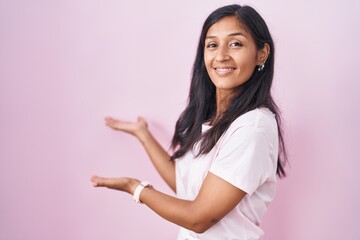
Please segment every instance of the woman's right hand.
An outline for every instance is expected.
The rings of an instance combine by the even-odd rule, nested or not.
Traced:
[[[136,122],[129,122],[120,120],[110,117],[105,117],[106,125],[115,130],[123,131],[132,135],[136,137],[141,143],[145,149],[152,162],[157,170],[161,176],[171,188],[176,193],[175,174],[175,166],[174,161],[170,161],[170,156],[168,152],[162,147],[152,135],[148,129],[148,125],[145,119],[141,117],[138,117]]]
[[[115,130],[117,130],[125,132],[130,134],[140,139],[143,134],[147,132],[148,128],[148,125],[144,118],[140,117],[138,117],[136,122],[131,122],[119,120],[111,117],[105,117],[106,125]]]

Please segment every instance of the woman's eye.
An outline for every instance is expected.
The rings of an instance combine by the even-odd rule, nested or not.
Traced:
[[[239,42],[234,42],[229,45],[235,47],[239,47],[244,46]]]
[[[214,48],[218,46],[214,43],[209,43],[208,45],[207,43],[207,48]]]

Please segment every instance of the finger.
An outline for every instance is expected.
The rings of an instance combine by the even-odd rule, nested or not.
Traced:
[[[146,119],[140,116],[137,118],[137,124],[144,126],[148,127],[147,126],[147,122]]]
[[[117,120],[117,119],[110,117],[106,117],[105,120],[107,122],[113,122]]]
[[[112,118],[108,117],[109,118],[105,118],[105,121],[108,123],[112,123],[116,122],[116,120]]]
[[[96,176],[92,176],[91,179],[90,179],[94,187],[98,187],[98,177]]]
[[[108,187],[110,185],[110,181],[109,180],[111,179],[95,176],[94,175],[91,179],[92,182],[94,187]]]
[[[115,126],[122,125],[130,123],[128,122],[112,118],[107,118],[109,119],[106,119],[107,124],[109,124]]]
[[[121,120],[111,117],[106,117],[105,120],[107,122],[117,122],[121,121]]]
[[[125,122],[119,121],[121,120],[107,119],[106,121],[106,125],[110,127],[115,129],[119,129],[123,128],[123,126]]]

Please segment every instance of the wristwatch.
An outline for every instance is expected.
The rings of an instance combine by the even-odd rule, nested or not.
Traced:
[[[139,198],[140,198],[140,195],[143,189],[147,187],[152,188],[152,186],[149,182],[145,181],[142,181],[136,188],[133,195],[133,198],[136,203],[142,203]]]

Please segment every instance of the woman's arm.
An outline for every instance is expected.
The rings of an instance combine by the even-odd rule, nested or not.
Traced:
[[[185,228],[201,234],[218,222],[238,204],[246,194],[245,192],[213,174],[209,172],[203,183],[198,195],[194,201],[182,200],[162,193],[152,188],[145,188],[141,193],[140,200],[159,215],[165,219]],[[138,180],[129,178],[101,178],[96,176],[92,178],[93,185],[96,187],[106,187],[126,192],[133,194],[135,189],[140,183]]]
[[[144,118],[139,117],[136,122],[127,122],[119,120],[109,117],[105,118],[106,124],[108,126],[115,130],[119,130],[130,134],[134,136],[141,142],[153,164],[160,175],[174,192],[176,192],[175,175],[175,162],[170,160],[170,156],[152,135],[148,129],[148,125]]]

